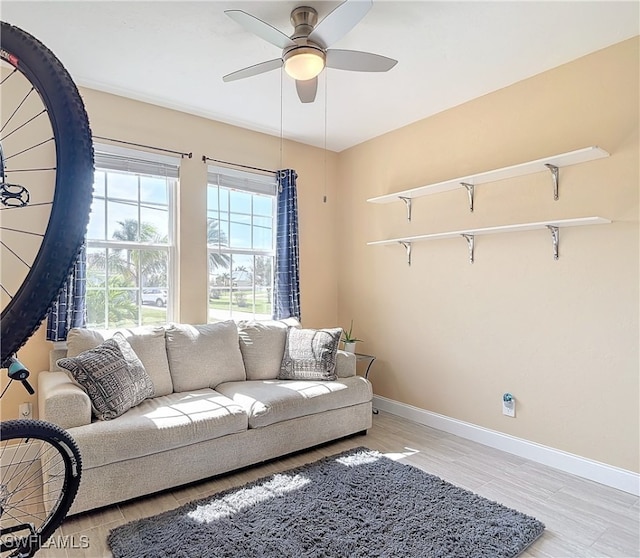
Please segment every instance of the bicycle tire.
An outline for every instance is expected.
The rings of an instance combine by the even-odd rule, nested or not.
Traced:
[[[3,556],[32,556],[49,538],[61,524],[75,499],[81,478],[82,464],[80,453],[76,443],[68,433],[56,425],[41,420],[14,420],[0,423],[0,472],[0,518],[2,522],[2,540],[0,547]],[[6,523],[22,526],[29,522],[33,530],[24,528],[8,533],[12,526]],[[36,491],[42,485],[42,501],[38,501]],[[23,534],[24,530],[29,530],[28,535]],[[41,506],[42,512],[37,511]]]
[[[15,353],[35,331],[68,277],[86,233],[92,197],[94,165],[92,137],[85,107],[73,80],[54,54],[30,34],[5,22],[0,22],[0,51],[2,60],[18,69],[36,90],[46,108],[53,133],[56,148],[55,189],[48,223],[40,247],[31,267],[17,290],[0,315],[0,365]]]

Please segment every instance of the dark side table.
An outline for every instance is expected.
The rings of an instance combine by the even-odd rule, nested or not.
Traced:
[[[368,378],[370,371],[372,365],[376,359],[376,357],[372,355],[365,354],[359,353],[354,353],[356,357],[356,362],[367,362],[365,373],[364,375],[365,379],[369,379]],[[372,410],[373,414],[377,414],[379,413],[378,409],[374,408]]]

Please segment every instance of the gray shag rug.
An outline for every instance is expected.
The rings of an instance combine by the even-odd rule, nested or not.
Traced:
[[[545,527],[540,521],[453,485],[412,466],[393,461],[368,448],[357,448],[292,470],[261,479],[241,487],[228,490],[153,517],[142,519],[113,529],[107,539],[115,558],[209,558],[222,557],[245,558],[352,558],[356,557],[509,558],[517,556],[542,534]]]

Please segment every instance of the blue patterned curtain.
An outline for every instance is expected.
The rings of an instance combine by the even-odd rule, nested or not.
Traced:
[[[301,321],[300,300],[298,226],[298,219],[296,185],[297,174],[293,169],[277,171],[278,190],[277,199],[277,221],[275,275],[274,319],[282,319],[294,317]]]
[[[76,327],[85,327],[86,323],[86,247],[82,245],[70,275],[48,312],[47,333],[47,340],[54,341],[66,341],[67,334],[70,329]]]

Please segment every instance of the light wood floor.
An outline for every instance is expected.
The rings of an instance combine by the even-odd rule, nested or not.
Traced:
[[[365,446],[406,462],[480,495],[536,517],[546,524],[546,532],[522,556],[526,558],[538,557],[597,558],[603,557],[640,558],[640,505],[638,497],[579,478],[533,462],[384,413],[374,416],[374,425],[366,436],[357,436],[289,457],[179,489],[94,512],[69,518],[59,531],[68,538],[66,543],[89,548],[64,549],[49,547],[36,555],[40,558],[111,557],[105,541],[110,529],[127,522],[177,507],[194,499],[202,497],[354,447]]]

